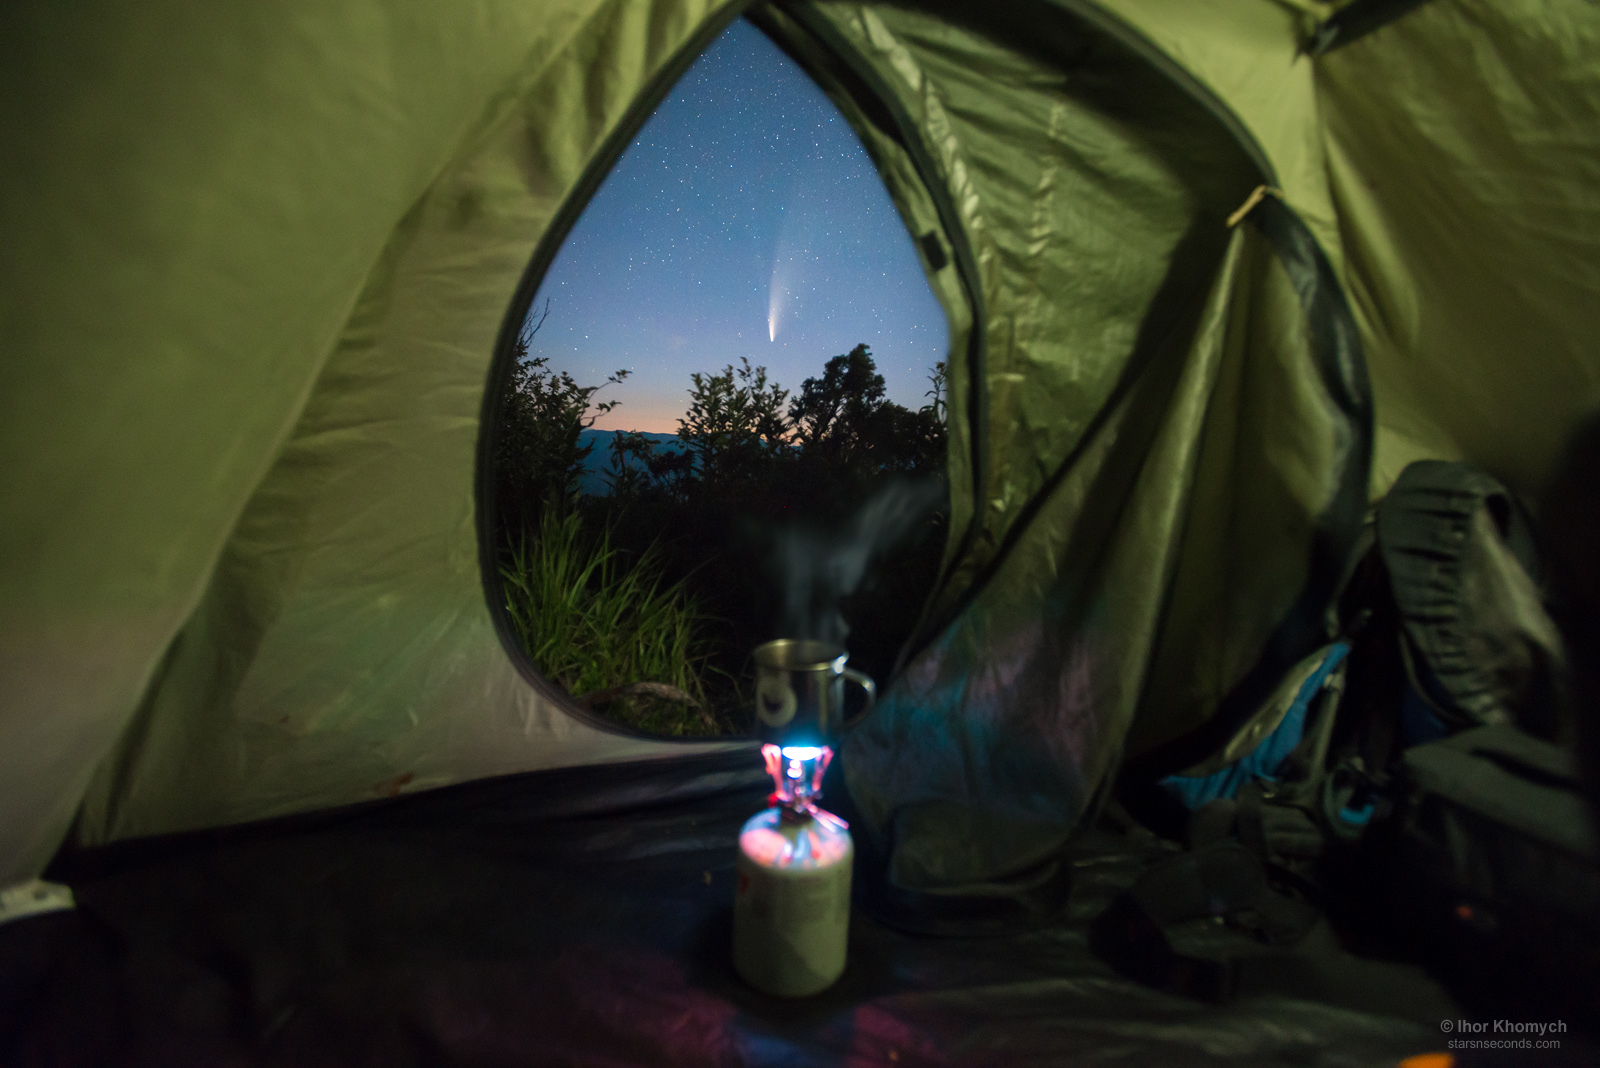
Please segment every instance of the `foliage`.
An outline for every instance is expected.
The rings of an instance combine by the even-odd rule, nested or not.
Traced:
[[[513,544],[501,572],[507,609],[522,646],[542,672],[577,697],[642,681],[664,683],[692,697],[700,709],[652,696],[636,696],[612,702],[608,711],[633,727],[658,733],[677,734],[716,733],[722,726],[706,710],[710,650],[705,636],[711,622],[682,582],[665,584],[658,550],[653,546],[631,561],[613,545],[609,526],[596,539],[587,535],[579,512],[545,509],[539,520],[536,533]]]
[[[612,436],[610,468],[605,477],[609,495],[621,498],[636,496],[650,484],[652,476],[650,465],[657,457],[654,442],[639,432],[617,431]]]
[[[885,405],[885,380],[877,371],[867,346],[859,343],[850,353],[829,359],[821,377],[804,379],[800,394],[791,405],[790,414],[798,442],[804,450],[831,462],[850,464],[869,448]]]
[[[920,410],[929,413],[936,422],[942,426],[946,423],[948,411],[947,401],[948,379],[948,368],[945,361],[940,361],[935,364],[933,372],[929,377],[931,388],[923,395],[930,399],[930,404]]]
[[[944,363],[937,364],[933,377],[935,404],[914,412],[885,399],[885,385],[866,344],[858,344],[850,353],[829,359],[820,378],[806,378],[790,409],[795,438],[807,461],[864,476],[943,469],[944,428],[942,414]]]
[[[678,425],[684,452],[665,451],[641,434],[620,432],[613,437],[607,482],[610,499],[623,509],[650,497],[703,507],[720,507],[735,502],[752,513],[771,514],[796,503],[811,511],[829,501],[832,511],[863,498],[869,486],[889,475],[937,473],[944,469],[945,363],[937,364],[931,377],[930,403],[915,412],[889,401],[869,348],[863,344],[827,362],[820,377],[805,379],[797,397],[769,379],[767,369],[745,360],[716,374],[692,374],[689,409]]]
[[[497,498],[503,521],[513,528],[527,524],[547,505],[568,501],[576,494],[578,482],[593,446],[581,442],[582,431],[592,426],[598,416],[615,409],[617,402],[594,402],[594,396],[606,385],[621,383],[629,372],[618,370],[602,386],[581,386],[566,372],[551,372],[546,357],[529,358],[529,342],[546,318],[542,315],[537,324],[516,339],[510,380],[502,399],[495,443],[495,469],[499,483]]]
[[[679,420],[678,436],[694,459],[694,474],[705,484],[734,485],[745,482],[787,452],[790,427],[782,409],[789,392],[768,380],[766,367],[753,367],[746,358],[737,370],[730,364],[718,375],[692,374],[691,404],[684,418]]]

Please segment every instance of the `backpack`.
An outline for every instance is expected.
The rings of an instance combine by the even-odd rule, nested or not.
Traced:
[[[1457,731],[1488,724],[1512,724],[1537,737],[1570,744],[1572,734],[1560,690],[1562,663],[1561,640],[1545,607],[1542,588],[1544,570],[1530,519],[1518,501],[1496,480],[1463,464],[1422,460],[1407,467],[1376,511],[1376,545],[1396,616],[1397,646],[1406,681],[1399,723],[1407,746],[1435,740]]]
[[[1195,907],[1272,945],[1293,947],[1323,913],[1406,944],[1421,959],[1440,965],[1468,944],[1481,974],[1504,980],[1508,969],[1556,967],[1547,949],[1561,931],[1582,932],[1582,950],[1559,957],[1559,973],[1584,990],[1596,989],[1600,869],[1570,747],[1572,710],[1563,698],[1561,641],[1543,604],[1538,546],[1528,515],[1502,484],[1466,465],[1423,460],[1408,467],[1369,516],[1336,611],[1338,638],[1291,669],[1271,698],[1211,758],[1159,781],[1157,789],[1184,810],[1187,851],[1156,866],[1109,909],[1100,936],[1104,953],[1147,981],[1175,989],[1194,979],[1213,997],[1237,987],[1236,963],[1187,961],[1170,946],[1171,925],[1193,918]]]

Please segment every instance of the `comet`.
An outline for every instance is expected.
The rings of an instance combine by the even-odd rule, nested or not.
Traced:
[[[769,342],[774,342],[783,327],[786,314],[791,318],[799,311],[797,295],[804,264],[808,258],[810,232],[815,226],[803,197],[792,192],[788,196],[789,203],[781,221],[773,256],[773,266],[769,282],[768,319]]]
[[[769,286],[768,316],[769,342],[774,342],[780,321],[785,307],[788,288],[780,276],[787,272],[783,271],[784,263],[780,260],[775,262]]]

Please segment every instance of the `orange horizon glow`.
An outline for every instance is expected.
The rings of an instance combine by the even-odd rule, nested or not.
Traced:
[[[617,431],[676,434],[679,428],[678,421],[685,415],[683,411],[672,412],[646,411],[637,408],[631,412],[624,406],[596,418],[592,428],[601,431]]]

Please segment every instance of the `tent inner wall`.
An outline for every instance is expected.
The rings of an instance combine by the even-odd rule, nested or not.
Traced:
[[[988,425],[980,477],[952,487],[978,525],[936,608],[955,623],[939,633],[856,741],[848,767],[873,833],[899,844],[894,876],[908,887],[946,887],[1016,875],[1060,843],[1116,757],[1152,671],[1176,704],[1146,712],[1152,738],[1203,718],[1291,598],[1308,528],[1321,503],[1315,489],[1281,495],[1257,478],[1248,501],[1231,454],[1203,444],[1229,309],[1271,271],[1222,221],[1261,177],[1225,127],[1125,46],[1061,13],[1025,42],[1003,40],[900,8],[824,3],[812,7],[913,124],[973,257],[984,333],[976,369],[954,351],[952,411]],[[299,812],[508,771],[647,755],[663,747],[587,728],[529,688],[503,654],[479,586],[471,466],[488,352],[526,256],[647,80],[703,25],[707,12],[644,13],[603,7],[565,42],[564,60],[531,66],[495,100],[393,235],[280,458],[241,517],[200,607],[173,648],[132,729],[95,778],[78,829],[84,843]],[[1206,455],[1208,522],[1257,511],[1288,527],[1230,544],[1241,573],[1263,563],[1263,581],[1234,599],[1227,658],[1179,633],[1157,636],[1175,573],[1210,578],[1203,564],[1182,564],[1191,483]],[[914,233],[938,215],[898,145],[868,140]],[[995,846],[978,858],[939,860],[938,827],[953,810]],[[972,316],[951,270],[929,267],[959,335]],[[1272,338],[1293,367],[1294,335]],[[932,741],[961,759],[927,759]],[[1264,301],[1293,301],[1284,286]]]
[[[78,827],[84,843],[252,819],[510,771],[676,751],[578,723],[516,673],[482,599],[471,487],[480,406],[496,329],[533,248],[641,93],[727,4],[582,0],[469,5],[450,24],[406,20],[375,0],[336,12],[306,5],[229,24],[195,22],[157,4],[51,28],[48,4],[13,7],[3,40],[74,42],[66,52],[0,64],[12,78],[75,71],[57,107],[14,116],[34,147],[15,172],[36,195],[6,200],[3,320],[9,343],[37,356],[5,371],[9,561],[0,594],[7,764],[0,754],[0,884],[36,872],[65,828],[93,765],[139,712],[91,782]],[[1311,366],[1302,292],[1255,233],[1222,225],[1269,163],[1348,284],[1373,359],[1380,423],[1374,490],[1416,456],[1463,457],[1534,493],[1568,425],[1599,400],[1592,148],[1599,99],[1584,45],[1600,39],[1591,6],[1563,1],[1509,13],[1477,0],[1431,5],[1315,63],[1293,52],[1292,16],[1275,4],[1110,0],[1030,8],[1024,35],[906,9],[822,0],[787,8],[830,27],[838,61],[882,88],[933,167],[852,113],[915,235],[938,230],[971,255],[970,293],[951,266],[927,265],[953,323],[953,495],[961,541],[929,617],[928,643],[850,750],[870,847],[887,852],[901,891],[936,896],[983,883],[1050,882],[1047,857],[1121,753],[1147,750],[1208,721],[1289,608],[1351,441]],[[1230,123],[1177,88],[1172,71],[1199,79],[1249,125]],[[947,822],[985,845],[939,859]],[[126,153],[118,168],[96,167],[108,144]],[[96,315],[49,318],[48,309],[89,306]]]
[[[199,604],[170,649],[133,722],[91,783],[76,830],[82,844],[238,822],[341,805],[502,773],[685,752],[691,748],[595,729],[531,687],[505,653],[484,597],[473,491],[481,405],[497,332],[533,249],[600,149],[660,70],[708,27],[720,4],[578,4],[560,20],[550,4],[523,12],[521,24],[464,12],[458,36],[443,35],[440,82],[462,79],[482,92],[445,136],[446,150],[388,237],[288,439],[235,523]],[[506,36],[532,44],[489,81],[465,74],[499,52],[479,35]],[[323,130],[304,123],[286,130],[286,152],[305,152]],[[383,170],[394,161],[378,155],[360,165]]]
[[[1594,57],[1600,53],[1600,8],[1580,0],[1519,4],[1460,0],[1428,4],[1318,61],[1318,94],[1330,177],[1346,258],[1347,287],[1372,366],[1378,425],[1372,493],[1380,497],[1408,463],[1423,458],[1462,460],[1481,467],[1532,500],[1542,492],[1561,447],[1579,419],[1600,403],[1600,197],[1600,83]]]
[[[1226,243],[1225,218],[1261,179],[1254,166],[1212,114],[1156,72],[1145,59],[1064,11],[1031,22],[1026,39],[1005,35],[1003,28],[963,29],[943,16],[888,6],[822,3],[817,8],[916,128],[973,254],[984,323],[980,397],[973,397],[966,366],[951,368],[953,419],[987,424],[981,478],[955,481],[954,497],[983,486],[976,541],[943,591],[937,617],[948,619],[1046,485],[1071,455],[1118,388],[1129,356],[1149,350],[1175,319],[1191,288],[1205,287]],[[971,358],[963,347],[952,358]]]
[[[846,740],[844,770],[860,810],[863,848],[888,874],[878,891],[906,923],[1007,922],[1048,906],[1061,889],[1060,849],[1123,752],[1126,735],[1152,746],[1203,722],[1258,658],[1304,584],[1316,522],[1331,500],[1349,432],[1323,391],[1308,343],[1303,302],[1266,243],[1249,228],[1230,232],[1225,220],[1262,178],[1230,132],[1205,109],[1122,44],[1063,13],[1019,42],[900,8],[824,3],[816,6],[920,130],[975,254],[985,330],[981,374],[989,433],[979,534],[940,595],[947,624],[911,662],[870,719]],[[955,351],[952,383],[965,384],[967,352]],[[958,391],[956,413],[973,401]]]
[[[0,124],[8,140],[0,214],[0,434],[6,458],[0,488],[0,886],[38,873],[66,834],[95,770],[123,732],[182,628],[197,610],[237,522],[290,436],[373,268],[400,223],[485,125],[546,78],[570,83],[551,147],[508,144],[500,149],[526,161],[527,219],[507,223],[531,243],[549,202],[561,199],[563,172],[540,170],[530,154],[580,162],[591,141],[627,106],[641,81],[716,5],[664,2],[639,10],[614,0],[484,0],[427,9],[380,0],[199,7],[176,0],[143,3],[18,1],[0,5]],[[290,734],[274,757],[278,795],[223,808],[235,816],[367,796],[373,783],[408,772],[372,737],[350,737],[351,770],[322,766],[296,787]],[[467,273],[491,304],[510,295],[517,267],[499,285],[443,263],[434,302]],[[133,740],[154,768],[209,754],[158,752],[185,732],[174,728],[170,739]],[[149,792],[127,825],[157,830],[179,824]],[[235,713],[228,706],[182,705],[175,711],[192,730]],[[422,443],[408,449],[407,477],[438,462],[439,453]],[[458,364],[460,394],[480,392],[482,371]],[[276,714],[319,724],[322,708],[294,706]],[[438,506],[460,519],[458,489]],[[454,439],[430,439],[456,462]],[[216,657],[249,657],[250,649],[216,650]],[[324,652],[306,647],[296,669]],[[447,343],[475,345],[471,329]],[[355,567],[384,555],[379,543]],[[396,373],[393,392],[411,389]]]

